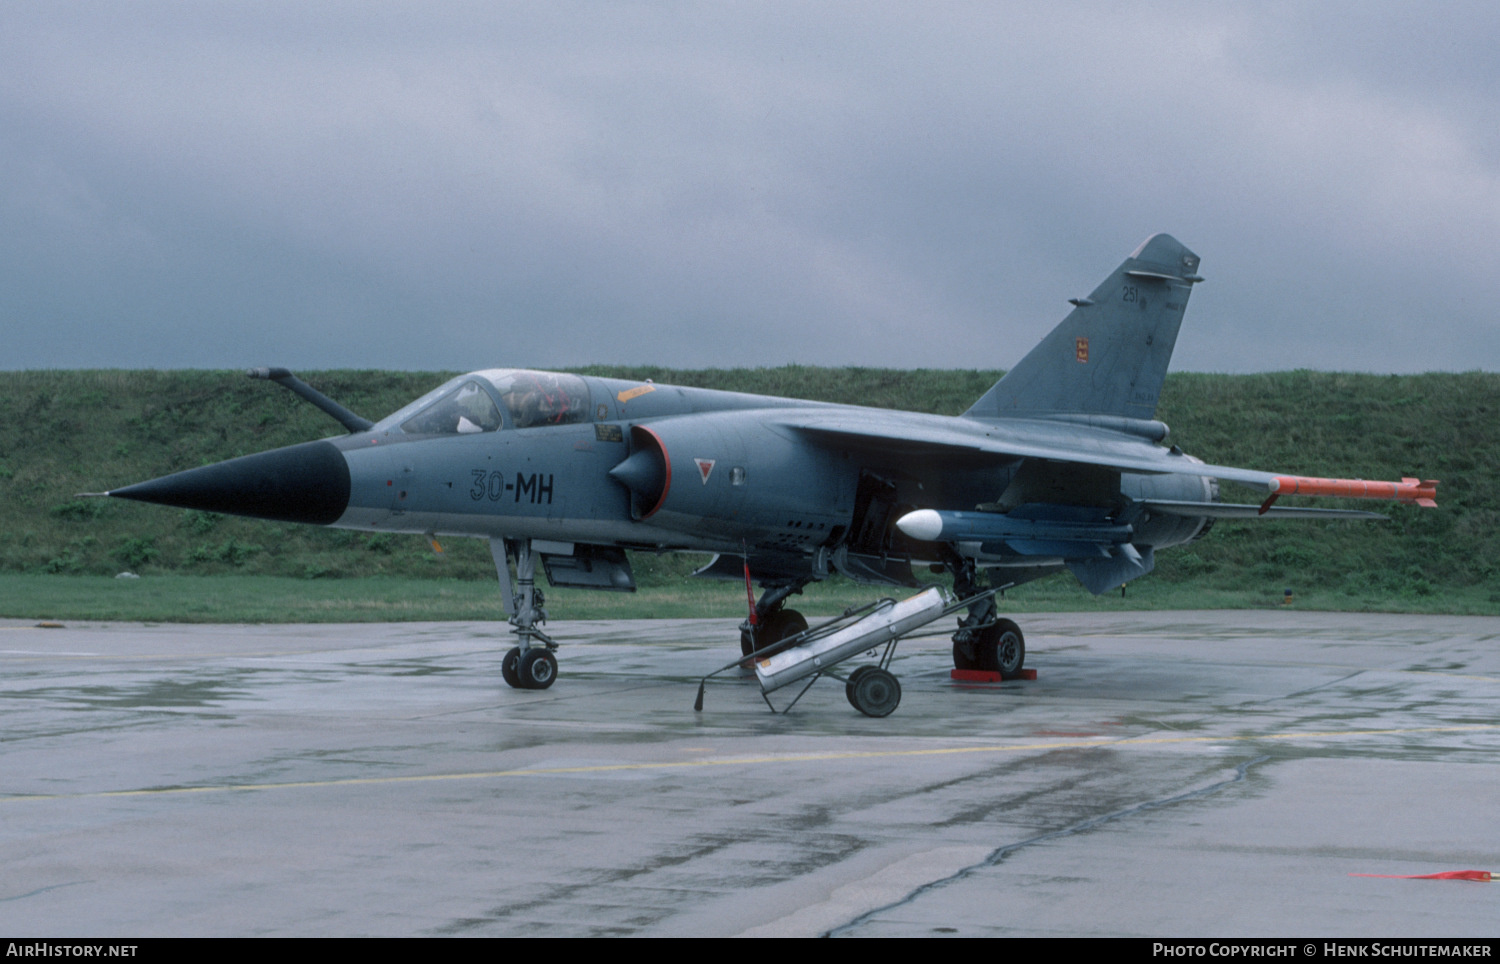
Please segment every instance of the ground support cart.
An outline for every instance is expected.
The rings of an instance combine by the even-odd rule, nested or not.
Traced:
[[[750,659],[765,701],[772,712],[787,713],[819,678],[827,676],[844,682],[847,699],[858,711],[872,717],[886,717],[898,707],[901,696],[900,681],[888,670],[898,640],[937,620],[971,606],[984,593],[953,602],[939,588],[935,587],[902,601],[887,598],[845,611],[842,615],[757,651]],[[834,667],[852,657],[881,648],[878,664],[860,666],[844,677],[833,671]],[[805,679],[805,683],[785,709],[777,710],[768,694]],[[743,657],[706,675],[701,681],[694,709],[701,712],[707,679],[748,665]]]

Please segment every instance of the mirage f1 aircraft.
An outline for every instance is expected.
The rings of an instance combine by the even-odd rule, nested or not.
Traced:
[[[1169,428],[1153,417],[1183,315],[1198,274],[1199,257],[1167,234],[1150,237],[1009,372],[960,417],[950,417],[529,370],[481,370],[455,378],[374,424],[314,391],[282,368],[250,371],[291,388],[343,423],[349,434],[226,461],[110,491],[110,496],[229,514],[358,530],[488,538],[518,644],[501,664],[511,686],[538,690],[552,684],[558,667],[535,574],[539,561],[551,585],[623,591],[636,588],[627,551],[714,553],[699,576],[758,582],[763,590],[740,634],[746,656],[808,627],[786,599],[836,571],[862,584],[915,587],[914,564],[950,573],[956,598],[972,600],[953,638],[954,667],[1017,676],[1025,659],[1022,631],[998,614],[993,590],[1068,569],[1091,593],[1103,593],[1152,571],[1156,551],[1200,538],[1218,518],[1385,518],[1372,512],[1272,506],[1278,496],[1293,494],[1385,499],[1432,507],[1437,482],[1317,479],[1208,464],[1164,443]],[[1219,481],[1244,484],[1265,492],[1263,504],[1221,503]]]

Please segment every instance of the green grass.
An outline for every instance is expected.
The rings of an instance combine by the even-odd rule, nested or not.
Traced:
[[[46,620],[68,619],[191,622],[333,622],[471,620],[505,620],[498,587],[494,581],[384,577],[340,580],[310,580],[270,576],[195,576],[168,574],[127,580],[110,577],[0,574],[0,617]],[[743,588],[725,582],[692,580],[626,594],[545,588],[548,609],[559,619],[723,617],[729,624],[743,620],[747,604]],[[810,615],[832,615],[881,595],[841,581],[837,585],[811,587],[796,605]]]
[[[321,607],[335,618],[404,618],[469,617],[494,592],[492,564],[483,542],[456,539],[437,557],[420,537],[349,532],[179,511],[117,500],[79,499],[76,493],[111,488],[222,459],[334,434],[337,425],[284,390],[233,371],[25,371],[0,374],[0,614],[39,617],[43,601],[60,613],[117,612],[120,618],[167,618],[175,607],[211,611],[191,590],[150,610],[143,588],[212,576],[197,596],[245,597],[222,605],[250,620],[276,618],[284,598],[287,618],[308,618]],[[1301,474],[1390,479],[1408,475],[1440,479],[1437,510],[1380,504],[1390,523],[1222,521],[1199,542],[1160,553],[1157,571],[1130,587],[1127,605],[1171,606],[1269,606],[1289,587],[1301,607],[1500,613],[1500,375],[1482,372],[1394,376],[1299,371],[1245,376],[1180,373],[1168,376],[1158,415],[1173,427],[1171,441],[1207,461]],[[586,368],[582,372],[956,415],[1000,376],[996,371],[783,368],[679,371],[657,368]],[[734,588],[683,580],[701,558],[632,555],[643,594],[556,593],[558,617],[640,612],[707,614],[723,591],[737,619]],[[304,373],[305,379],[360,413],[376,419],[444,380],[449,373],[335,371]],[[1073,608],[1113,605],[1108,596],[1095,601],[1063,575],[1012,594],[1027,605]],[[135,586],[79,591],[126,568],[145,577]],[[1226,501],[1259,501],[1261,493],[1225,485]],[[98,601],[67,603],[82,597],[126,600],[117,611]]]
[[[92,620],[207,623],[316,623],[430,621],[505,621],[496,584],[486,581],[375,576],[363,579],[314,580],[269,576],[199,576],[168,574],[131,580],[110,577],[0,574],[0,617],[36,620]],[[1209,589],[1144,579],[1127,587],[1124,597],[1117,592],[1095,598],[1069,579],[1057,578],[1023,586],[1007,593],[1001,605],[1005,612],[1051,612],[1207,609],[1292,609],[1308,611],[1401,612],[1494,615],[1497,608],[1487,589],[1456,589],[1435,596],[1357,596],[1323,591],[1295,592],[1289,607],[1283,601],[1283,587],[1272,585],[1233,589]],[[724,582],[684,581],[629,594],[547,589],[547,605],[554,619],[722,618],[730,629],[745,617],[746,602],[743,589]],[[887,594],[902,598],[911,590],[879,590],[838,581],[810,587],[788,604],[812,618],[829,617]]]

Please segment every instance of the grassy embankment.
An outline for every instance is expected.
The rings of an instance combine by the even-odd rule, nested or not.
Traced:
[[[438,558],[420,537],[343,532],[74,496],[331,433],[338,427],[289,393],[231,372],[0,372],[0,617],[277,621],[497,618],[501,613],[486,547],[458,539]],[[1437,511],[1388,505],[1389,523],[1219,522],[1200,543],[1162,553],[1156,572],[1130,586],[1126,596],[1090,597],[1065,576],[1020,588],[1009,597],[1013,609],[1170,608],[1272,606],[1289,587],[1299,608],[1500,613],[1500,473],[1500,375],[1484,373],[1385,376],[1294,372],[1244,376],[1174,374],[1168,380],[1158,415],[1173,426],[1172,442],[1209,461],[1314,475],[1391,479],[1411,473],[1442,480]],[[583,372],[955,414],[992,383],[998,372],[788,368],[714,371],[593,368]],[[681,580],[701,558],[635,554],[640,594],[548,592],[556,618],[707,615],[738,618],[743,596],[733,585]],[[363,414],[376,418],[440,382],[442,374],[343,371],[307,374],[308,381]],[[811,590],[799,608],[824,613],[870,597],[872,591],[836,584]],[[1260,493],[1225,485],[1227,501],[1259,501]],[[143,576],[137,581],[110,578],[125,568]]]

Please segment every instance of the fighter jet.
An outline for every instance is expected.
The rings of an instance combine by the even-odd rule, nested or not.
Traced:
[[[1412,478],[1391,482],[1315,478],[1206,463],[1167,443],[1168,427],[1155,419],[1158,399],[1191,290],[1201,280],[1198,256],[1167,234],[1148,238],[1027,355],[961,416],[951,417],[522,369],[489,369],[458,376],[374,424],[326,398],[283,369],[251,370],[296,391],[339,421],[348,433],[197,468],[107,492],[111,496],[200,510],[358,530],[488,539],[517,644],[502,661],[504,679],[515,688],[545,689],[556,679],[556,643],[542,629],[547,615],[535,575],[539,564],[552,586],[633,591],[630,551],[714,554],[695,576],[757,582],[762,590],[741,630],[741,654],[748,656],[807,629],[807,621],[785,602],[808,585],[838,572],[858,583],[887,587],[918,586],[918,568],[951,576],[955,598],[970,601],[953,637],[954,668],[1019,675],[1025,659],[1023,632],[998,612],[994,591],[1066,570],[1097,595],[1151,572],[1157,551],[1200,539],[1218,518],[1385,518],[1377,513],[1272,504],[1283,494],[1376,498],[1433,507],[1437,482]],[[1221,502],[1220,481],[1256,488],[1264,501],[1241,504]]]

